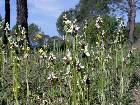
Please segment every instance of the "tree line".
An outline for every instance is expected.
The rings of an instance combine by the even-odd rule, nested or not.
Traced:
[[[57,27],[58,31],[62,36],[64,33],[65,35],[63,27],[64,29],[63,18],[64,14],[68,14],[67,15],[70,20],[77,19],[77,23],[81,26],[83,26],[83,23],[86,21],[84,20],[89,20],[89,23],[91,23],[91,21],[94,17],[99,16],[116,17],[116,13],[117,14],[119,13],[124,15],[125,13],[127,16],[127,33],[128,31],[127,36],[128,38],[131,43],[134,43],[134,39],[135,23],[136,13],[139,8],[140,10],[140,0],[80,0],[80,2],[74,7],[76,8],[71,8],[70,10],[62,12],[62,13],[59,17],[57,21]]]

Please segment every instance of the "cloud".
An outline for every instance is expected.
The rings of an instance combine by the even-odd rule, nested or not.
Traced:
[[[32,22],[37,24],[42,28],[45,33],[52,35],[57,34],[56,23],[58,17],[61,13],[62,12],[65,10],[69,10],[69,9],[74,7],[79,1],[80,0],[28,0],[28,4],[29,16],[29,23],[33,23]]]
[[[31,8],[32,6],[32,12],[35,12],[47,14],[51,15],[55,17],[58,17],[61,13],[62,12],[65,10],[66,10],[75,6],[76,2],[77,4],[79,0],[29,0],[29,4]]]
[[[63,9],[63,7],[57,4],[59,4],[57,1],[59,0],[30,0],[29,3],[32,9],[32,12],[36,12],[46,14],[53,15],[51,16],[58,17],[59,16]]]

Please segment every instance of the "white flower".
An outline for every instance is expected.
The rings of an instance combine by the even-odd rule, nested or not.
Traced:
[[[13,43],[14,47],[18,48],[18,46],[17,42],[15,42]]]
[[[7,21],[6,26],[4,30],[6,31],[10,31],[10,27],[8,23]]]
[[[87,20],[85,20],[85,24],[83,28],[84,29],[86,29],[88,24]]]
[[[67,32],[70,33],[76,32],[81,28],[79,27],[75,24],[76,25],[72,24],[71,23],[70,28],[68,28]]]
[[[79,28],[76,24],[76,20],[75,19],[72,23],[72,21],[67,19],[66,15],[63,16],[64,20],[63,21],[65,25],[64,28],[65,32],[70,33],[74,33],[78,31],[80,27]]]
[[[86,44],[84,40],[80,41],[79,43],[81,47],[81,51],[82,49],[84,51]]]
[[[132,50],[133,51],[137,50],[137,48],[133,46],[132,47],[131,51]]]
[[[24,56],[25,59],[28,58],[28,53],[25,53]]]
[[[83,79],[83,82],[87,85],[91,84],[90,83],[90,77],[89,79],[88,75],[85,75]]]
[[[21,25],[18,25],[18,30],[21,30]]]
[[[109,53],[106,58],[108,59],[112,59],[112,58]]]
[[[90,53],[88,51],[88,45],[87,43],[84,50],[84,54],[88,57],[90,56]]]
[[[68,65],[66,69],[67,73],[66,71],[66,75],[69,75],[70,73],[70,65]]]
[[[95,24],[96,28],[98,28],[99,30],[100,26],[98,23],[97,23]]]
[[[24,26],[21,32],[22,35],[25,35],[26,32]]]
[[[102,49],[105,49],[105,46],[104,41],[102,41],[101,46]]]
[[[31,50],[30,49],[30,47],[27,47],[27,51]]]
[[[45,52],[42,53],[43,58],[47,58],[47,56]]]
[[[42,54],[44,52],[42,48],[40,50],[39,48],[39,53]]]
[[[72,60],[71,53],[69,49],[67,49],[66,54],[67,52],[66,56],[68,57],[68,59]]]
[[[96,22],[100,22],[103,23],[103,21],[101,17],[99,15],[96,21]]]
[[[66,13],[63,17],[63,19],[67,19],[67,16]]]
[[[79,59],[76,60],[76,64],[77,70],[80,70],[85,68],[85,67],[81,65],[81,62],[80,64]]]
[[[63,22],[67,25],[71,25],[73,23],[69,20],[67,20]]]
[[[54,56],[51,52],[50,55],[48,58],[49,61],[53,61],[56,60],[55,54]]]
[[[53,71],[52,73],[50,73],[47,79],[49,80],[53,78],[57,78],[54,73]]]
[[[89,52],[85,52],[86,56],[89,57],[90,55],[90,53]]]
[[[108,54],[106,57],[105,62],[109,62],[110,58],[111,59],[113,58]]]
[[[72,61],[71,53],[69,49],[67,49],[66,54],[66,55],[63,59],[65,64],[70,64],[71,59]]]
[[[76,25],[75,28],[76,32],[77,31],[81,28]]]
[[[57,76],[53,73],[55,72],[51,72],[48,77],[47,79],[49,80],[51,84],[54,83],[56,83],[58,79],[58,77],[55,77]]]
[[[99,29],[101,27],[100,24],[101,23],[103,23],[103,21],[101,17],[99,16],[96,20],[95,26],[97,26],[95,27]]]
[[[104,36],[105,32],[106,31],[102,30],[102,36]]]
[[[13,41],[12,40],[12,36],[9,36],[8,39],[9,42]]]

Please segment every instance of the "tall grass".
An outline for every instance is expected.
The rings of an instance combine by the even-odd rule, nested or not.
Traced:
[[[26,40],[24,28],[20,27],[18,33],[12,36],[7,32],[8,43],[7,47],[3,46],[2,38],[0,41],[0,94],[0,101],[2,105],[6,104],[9,105],[128,105],[131,101],[131,82],[133,78],[133,75],[140,66],[139,53],[134,51],[127,46],[128,43],[124,40],[124,26],[121,21],[117,30],[114,30],[114,37],[108,41],[106,39],[108,35],[106,31],[102,25],[104,23],[101,17],[97,18],[95,26],[98,31],[97,38],[96,46],[91,45],[93,44],[88,43],[88,39],[86,34],[79,36],[78,32],[79,28],[76,24],[76,21],[69,21],[65,15],[64,19],[66,35],[64,40],[66,41],[66,47],[64,51],[60,51],[59,44],[58,46],[54,40],[54,46],[52,52],[47,52],[47,45],[45,48],[37,49],[33,51],[27,46],[28,44]],[[72,35],[73,42],[73,47],[72,48],[69,40]],[[6,30],[9,30],[8,25]]]

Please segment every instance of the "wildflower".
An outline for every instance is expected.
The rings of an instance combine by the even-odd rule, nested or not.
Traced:
[[[9,42],[13,41],[12,40],[12,36],[9,36],[8,39]]]
[[[116,21],[117,19],[118,23],[121,19],[121,17],[117,17]]]
[[[112,59],[112,57],[108,54],[106,58],[108,59]]]
[[[131,50],[132,52],[137,50],[137,48],[133,46],[132,46]]]
[[[82,57],[89,57],[90,55],[90,53],[88,51],[88,45],[87,43],[84,49],[84,51]]]
[[[9,48],[12,49],[13,49],[13,44],[10,44]]]
[[[4,30],[6,31],[10,31],[10,27],[8,23],[7,21],[6,26]]]
[[[133,53],[130,49],[127,55],[124,59],[123,62],[127,65],[131,62],[130,58],[132,57]]]
[[[99,16],[96,20],[96,25],[95,23],[96,28],[100,29],[98,28],[102,27],[99,25],[104,22],[103,21],[101,17]]]
[[[22,26],[21,28],[21,25],[18,25],[18,30],[21,30]]]
[[[24,51],[25,49],[23,46],[21,50]]]
[[[47,58],[47,56],[45,52],[43,52],[40,57],[41,58]]]
[[[63,35],[62,38],[62,40],[65,40],[65,35]]]
[[[64,20],[67,20],[67,16],[66,13],[63,17]]]
[[[24,26],[21,32],[22,35],[25,35],[26,32]]]
[[[27,47],[27,51],[31,50],[30,49],[30,47]]]
[[[106,31],[102,30],[102,36],[104,37],[105,32]]]
[[[58,81],[58,77],[56,77],[56,76],[53,71],[52,73],[50,73],[47,79],[48,81],[49,79],[50,84],[53,84],[57,82]]]
[[[57,78],[53,72],[51,73],[50,73],[47,79],[49,80],[55,78]]]
[[[56,60],[55,54],[54,56],[51,52],[50,55],[48,58],[48,60],[54,62],[52,61]]]
[[[86,75],[85,75],[83,79],[83,82],[87,84],[85,85],[90,85],[91,82],[89,77]]]
[[[82,41],[79,43],[81,47],[81,50],[84,50],[86,45],[87,44],[83,41]]]
[[[17,42],[21,42],[19,41],[21,40],[19,36],[17,38]]]
[[[130,49],[127,56],[127,58],[130,58],[133,53],[132,49],[131,51]]]
[[[96,42],[96,47],[99,46],[99,42]]]
[[[119,26],[120,28],[125,27],[123,20],[122,22],[121,20]]]
[[[68,65],[66,69],[67,73],[66,71],[66,75],[69,75],[70,73],[70,65]]]
[[[72,60],[71,53],[69,50],[70,49],[67,49],[66,54],[66,55],[63,59],[65,64],[69,65],[71,60]]]
[[[98,28],[100,28],[100,25],[97,23],[94,25]]]
[[[40,55],[41,54],[44,52],[42,48],[39,50]]]
[[[69,25],[69,28],[68,26],[66,32],[67,32],[74,35],[77,33],[80,27],[79,27],[75,24],[71,22],[72,23],[66,23],[66,22],[64,23]]]
[[[86,29],[88,24],[87,21],[88,20],[85,20],[85,24],[83,28],[84,29]]]
[[[85,68],[84,65],[83,67],[77,58],[76,67],[79,72],[80,70]]]
[[[109,62],[110,58],[111,59],[113,58],[108,54],[106,57],[105,61],[108,62]]]
[[[13,45],[15,48],[18,48],[18,46],[17,42],[14,42]]]
[[[28,58],[28,53],[25,53],[24,56],[25,59]]]
[[[71,20],[68,20],[66,14],[63,16],[64,21],[63,19],[63,21],[65,25],[64,28],[64,30],[68,33],[75,35],[79,29],[80,27],[77,26],[76,23],[77,20],[76,19],[72,22]]]
[[[69,20],[66,20],[64,21],[65,25],[71,25],[73,23]]]
[[[88,44],[87,44],[83,41],[84,42],[80,42],[81,47],[81,51],[82,49],[84,51],[83,55],[87,56],[88,58],[90,55],[88,51]]]
[[[102,39],[101,48],[101,49],[105,49],[105,45],[103,40]]]

